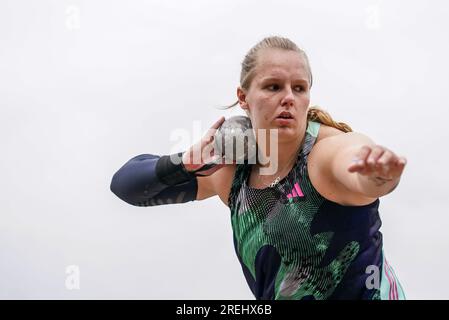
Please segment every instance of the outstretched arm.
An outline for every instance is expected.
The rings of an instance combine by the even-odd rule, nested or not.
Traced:
[[[392,151],[383,146],[377,145],[365,145],[356,150],[355,151],[355,155],[350,166],[346,169],[351,173],[356,173],[359,189],[365,194],[372,197],[378,197],[383,196],[393,191],[398,185],[407,161],[404,157],[399,157]]]
[[[395,189],[398,184],[407,161],[404,157],[399,157],[392,151],[382,146],[376,144],[368,137],[359,133],[352,132],[334,136],[324,139],[317,144],[319,155],[320,162],[322,166],[323,172],[327,172],[336,182],[336,186],[341,186],[341,192],[347,192],[366,200],[374,200],[391,192]]]

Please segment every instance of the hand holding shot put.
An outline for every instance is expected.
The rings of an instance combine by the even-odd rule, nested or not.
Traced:
[[[225,166],[222,160],[222,155],[218,153],[215,147],[215,142],[214,138],[217,131],[226,119],[223,116],[214,123],[201,140],[189,148],[182,156],[182,163],[187,171],[202,176],[207,176],[212,174],[216,171]]]

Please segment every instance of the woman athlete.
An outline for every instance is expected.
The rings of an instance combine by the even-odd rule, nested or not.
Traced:
[[[260,170],[271,164],[257,160],[254,164],[213,162],[217,157],[213,149],[201,158],[199,164],[193,161],[195,151],[202,150],[213,145],[215,132],[225,120],[222,116],[201,140],[184,152],[172,155],[141,154],[129,160],[113,176],[110,188],[120,199],[137,206],[152,206],[201,200],[217,195],[230,210],[234,246],[248,284],[256,299],[405,299],[405,295],[394,272],[385,257],[381,231],[381,220],[378,213],[379,199],[396,189],[407,161],[385,147],[374,143],[369,137],[352,131],[347,124],[334,122],[329,114],[315,107],[310,107],[311,69],[305,52],[288,39],[280,37],[267,37],[257,44],[247,53],[242,64],[240,85],[237,89],[238,102],[228,107],[240,105],[250,119],[255,133],[260,129],[278,130],[277,141],[267,140],[262,144],[256,133],[257,148],[272,161],[277,161],[277,171],[271,174],[262,174]],[[270,153],[273,143],[277,143],[277,160]]]

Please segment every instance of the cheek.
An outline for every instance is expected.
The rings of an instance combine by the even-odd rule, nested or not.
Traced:
[[[310,102],[310,95],[307,95],[303,97],[302,101],[303,103],[301,104],[309,106]]]
[[[260,94],[257,95],[252,95],[248,101],[249,102],[248,106],[248,110],[254,120],[258,122],[269,122],[275,109],[276,103],[273,102],[273,97]]]
[[[256,118],[258,122],[262,122],[267,121],[269,120],[270,116],[269,112],[267,112],[267,108],[262,105],[257,106],[259,107],[253,107],[251,111],[252,114],[254,119],[256,120]]]

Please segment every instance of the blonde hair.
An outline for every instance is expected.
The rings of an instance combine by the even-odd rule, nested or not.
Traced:
[[[318,122],[325,125],[333,127],[342,131],[346,133],[347,132],[351,132],[353,131],[351,127],[345,123],[341,122],[337,122],[333,120],[329,113],[322,109],[317,106],[312,106],[308,108],[307,118],[308,120]]]
[[[266,37],[249,50],[242,63],[242,67],[240,77],[240,86],[245,89],[248,90],[253,79],[259,51],[263,49],[267,49],[271,48],[276,49],[289,50],[297,52],[302,55],[306,63],[306,67],[310,76],[310,88],[312,85],[313,79],[310,64],[307,56],[305,52],[297,46],[294,42],[287,38],[276,36],[272,36],[270,37]],[[351,132],[352,130],[350,126],[342,122],[337,122],[333,120],[329,113],[317,106],[312,106],[308,108],[307,119],[311,121],[315,121],[325,125],[330,126],[345,132]],[[228,109],[238,105],[239,101],[238,100],[233,104],[225,107],[222,109]]]

